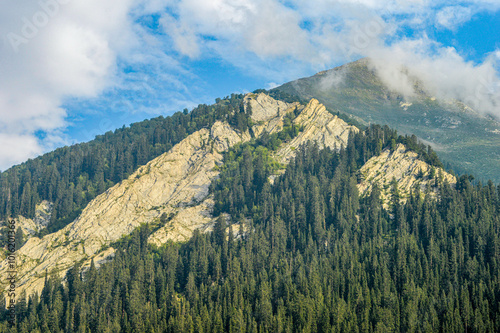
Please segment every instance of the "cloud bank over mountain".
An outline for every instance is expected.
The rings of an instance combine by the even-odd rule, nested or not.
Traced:
[[[404,65],[408,70],[408,74],[419,78],[430,93],[447,98],[461,99],[481,112],[500,115],[498,68],[500,52],[493,52],[480,63],[472,63],[451,47],[442,45],[424,32],[426,27],[435,26],[444,31],[454,31],[479,13],[499,11],[500,4],[494,0],[445,1],[409,0],[320,0],[311,5],[310,1],[246,0],[119,0],[100,1],[94,0],[6,0],[0,6],[0,35],[3,41],[0,53],[0,170],[71,141],[71,134],[66,133],[68,114],[65,104],[69,99],[101,99],[108,91],[115,91],[115,98],[123,91],[145,88],[140,76],[155,78],[153,83],[146,84],[152,96],[168,94],[160,104],[151,107],[151,114],[167,104],[180,108],[194,100],[191,91],[201,81],[189,64],[213,59],[260,78],[273,85],[363,57],[374,58],[374,67],[389,87],[411,96],[411,81],[397,71]],[[130,98],[122,94],[125,105]],[[122,112],[133,112],[131,107]]]

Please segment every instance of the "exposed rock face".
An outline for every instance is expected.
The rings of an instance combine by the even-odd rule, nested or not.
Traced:
[[[244,99],[245,106],[247,111],[250,107],[252,111],[251,117],[255,124],[252,128],[254,135],[257,137],[266,132],[270,134],[278,132],[282,130],[284,117],[290,112],[304,108],[298,103],[287,103],[273,99],[273,98],[263,93],[257,95],[253,94],[247,94]]]
[[[50,202],[45,200],[36,206],[34,222],[40,229],[46,228],[50,221],[51,215],[52,215],[53,205],[54,204]]]
[[[43,227],[35,222],[34,219],[30,219],[26,218],[23,216],[19,215],[18,217],[14,219],[16,227],[21,227],[23,233],[27,239],[28,239],[42,229]],[[2,220],[2,225],[6,225],[7,224],[3,221]]]
[[[201,229],[202,232],[207,231],[212,229],[215,220],[212,216],[212,211],[214,203],[211,196],[199,204],[191,207],[186,207],[178,211],[172,219],[166,223],[166,225],[158,230],[149,237],[149,242],[158,246],[165,243],[169,240],[176,241],[184,241],[188,240],[196,229]]]
[[[45,200],[35,206],[35,217],[32,219],[24,218],[26,217],[20,215],[14,219],[16,228],[21,227],[25,238],[26,242],[37,233],[46,228],[50,220],[53,208],[53,203]],[[7,225],[6,221],[0,221],[0,226],[4,227]],[[0,261],[6,257],[2,254]]]
[[[75,263],[83,260],[88,262],[110,243],[130,233],[142,223],[158,222],[162,214],[175,215],[174,220],[179,224],[173,228],[178,233],[164,238],[160,236],[162,228],[152,237],[153,241],[171,239],[180,240],[190,237],[193,230],[206,224],[211,218],[204,219],[211,207],[211,202],[204,199],[208,196],[210,181],[219,174],[215,167],[223,162],[222,153],[235,144],[250,139],[249,133],[237,133],[227,123],[216,122],[210,130],[204,129],[194,133],[165,153],[139,169],[127,179],[111,188],[89,203],[82,213],[74,222],[57,232],[41,238],[32,238],[17,252],[18,271],[20,290],[25,289],[30,294],[43,288],[45,270],[60,272],[61,276]],[[0,276],[5,275],[6,261],[0,263]],[[103,260],[112,255],[113,250],[109,248]]]
[[[381,196],[384,203],[384,208],[388,208],[388,203],[390,199],[390,184],[394,178],[398,185],[398,189],[404,202],[404,197],[409,195],[411,189],[419,189],[423,192],[429,191],[430,195],[435,195],[435,190],[433,186],[435,182],[434,178],[430,177],[432,167],[424,161],[417,159],[417,153],[407,150],[404,145],[398,144],[395,150],[386,149],[378,156],[373,157],[359,170],[364,180],[357,186],[361,195],[370,193],[375,183],[381,191]],[[447,181],[451,184],[456,184],[456,178],[442,169],[436,168],[435,173],[437,177],[441,176],[443,181]]]
[[[35,206],[35,218],[31,219],[26,218],[20,215],[15,219],[16,227],[21,227],[24,235],[28,238],[40,231],[46,227],[50,221],[51,216],[53,208],[53,203],[45,200]],[[4,225],[6,221],[2,221],[0,224]]]
[[[269,96],[263,93],[256,94],[247,94],[244,99],[244,102],[247,108],[250,106],[252,110],[252,119],[257,122],[268,122],[274,118],[282,114],[291,107],[299,104],[297,103],[290,104],[282,101],[276,100]]]
[[[349,125],[341,119],[329,113],[323,105],[319,103],[316,99],[312,99],[293,122],[298,126],[300,126],[304,129],[292,141],[282,147],[277,154],[281,163],[287,163],[295,156],[295,152],[298,147],[308,141],[316,141],[321,149],[327,147],[334,149],[339,149],[342,145],[346,146],[348,141],[350,131],[357,133],[359,130],[354,126]]]

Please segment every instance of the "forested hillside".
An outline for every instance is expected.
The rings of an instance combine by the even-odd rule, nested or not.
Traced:
[[[33,218],[35,214],[35,206],[44,199],[54,203],[51,220],[45,232],[51,233],[60,229],[75,219],[88,202],[116,183],[126,178],[140,166],[165,152],[188,135],[204,127],[210,127],[216,120],[226,120],[239,129],[246,129],[248,118],[243,111],[243,96],[234,94],[212,105],[200,105],[191,112],[178,112],[166,118],[160,117],[134,124],[97,137],[93,141],[59,149],[14,167],[0,174],[0,220],[21,215],[27,218]]]
[[[359,169],[371,157],[401,141],[416,150],[422,158],[436,166],[440,164],[434,153],[411,137],[401,137],[387,127],[371,126],[364,131],[351,136],[348,145],[339,151],[321,150],[313,143],[303,146],[286,168],[286,172],[270,183],[268,178],[279,166],[272,156],[280,141],[297,135],[291,126],[280,133],[234,147],[226,155],[219,179],[210,186],[215,199],[214,216],[220,215],[212,233],[195,232],[193,238],[184,243],[169,242],[159,248],[148,245],[147,238],[154,231],[145,225],[113,246],[118,248],[114,261],[81,273],[78,264],[67,273],[65,286],[56,278],[48,277],[42,294],[17,307],[18,322],[10,332],[353,332],[449,332],[500,332],[500,188],[491,183],[472,185],[468,176],[462,176],[454,188],[435,176],[435,185],[439,193],[437,200],[416,190],[403,204],[395,183],[392,187],[390,210],[383,210],[378,188],[365,195],[358,193]],[[0,331],[7,331],[6,313],[2,313]],[[238,222],[238,228],[227,227]]]

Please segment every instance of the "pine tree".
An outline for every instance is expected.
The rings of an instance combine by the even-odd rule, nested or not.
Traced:
[[[16,250],[20,249],[25,243],[25,236],[21,226],[19,226],[16,231],[15,236],[15,244]]]

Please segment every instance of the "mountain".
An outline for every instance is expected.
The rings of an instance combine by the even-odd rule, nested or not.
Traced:
[[[83,267],[88,267],[92,259],[99,265],[113,257],[114,251],[110,244],[129,234],[143,223],[152,224],[167,223],[150,236],[152,244],[161,245],[170,239],[177,241],[189,239],[195,229],[209,230],[216,216],[211,216],[214,204],[209,192],[210,183],[219,175],[218,167],[223,163],[223,153],[236,144],[282,132],[285,126],[301,129],[294,136],[277,146],[273,158],[283,165],[288,164],[300,146],[311,140],[323,147],[335,149],[347,146],[350,133],[360,132],[356,127],[347,125],[344,121],[328,112],[317,100],[313,99],[305,106],[298,103],[288,103],[276,100],[265,94],[247,94],[241,102],[253,125],[244,131],[235,129],[226,122],[217,121],[209,128],[203,128],[189,135],[165,153],[155,158],[125,179],[90,201],[75,220],[63,228],[40,238],[24,227],[28,241],[18,252],[20,287],[28,293],[41,292],[45,280],[44,271],[57,272],[62,278],[75,262],[83,262]],[[376,168],[366,168],[359,170],[366,180],[358,186],[364,191],[371,189],[373,184],[371,173],[377,173],[376,182],[385,188],[394,176],[399,180],[401,192],[407,194],[414,184],[417,171],[427,175],[430,169],[427,163],[417,160],[417,154],[406,153],[406,148],[400,144],[394,152],[385,151],[381,156],[367,162],[386,166],[383,174]],[[16,224],[22,226],[36,224],[37,218],[31,219],[19,215]],[[0,275],[8,270],[7,260],[0,264]],[[44,207],[51,209],[55,205],[44,200]],[[47,216],[40,229],[49,225]],[[387,168],[393,163],[393,171],[388,173]],[[455,182],[452,176],[447,176],[450,183]],[[419,186],[425,187],[427,182],[423,181]],[[385,161],[379,163],[382,157]]]
[[[168,217],[169,223],[150,236],[153,243],[160,245],[171,239],[179,241],[188,239],[196,228],[207,229],[212,223],[211,211],[214,204],[208,190],[212,180],[218,176],[217,168],[223,161],[223,153],[236,144],[249,141],[252,137],[250,129],[255,136],[274,134],[282,130],[286,116],[298,109],[300,113],[293,121],[297,128],[302,127],[302,131],[292,140],[280,147],[275,156],[279,162],[285,163],[294,156],[294,151],[302,144],[310,140],[316,141],[323,147],[332,147],[346,145],[350,131],[357,130],[331,114],[314,99],[306,107],[277,101],[265,94],[254,95],[247,95],[243,101],[252,112],[251,118],[256,125],[242,132],[235,130],[226,122],[217,121],[208,129],[202,129],[191,134],[168,151],[141,167],[126,179],[92,200],[75,220],[64,228],[41,238],[32,236],[18,252],[18,271],[21,287],[31,294],[42,290],[44,283],[44,272],[48,269],[63,276],[76,262],[85,261],[83,266],[88,266],[93,258],[98,263],[113,255],[113,249],[108,247],[111,243],[130,233],[142,224],[157,223]],[[0,275],[9,269],[6,260],[0,264]],[[23,221],[22,215],[18,220]]]
[[[314,98],[301,102],[281,91],[235,95],[168,118],[157,118],[109,133],[87,144],[67,147],[13,168],[0,175],[2,195],[0,199],[3,222],[14,221],[19,228],[16,238],[25,244],[16,251],[17,299],[29,298],[16,304],[17,322],[10,331],[122,332],[327,331],[436,331],[457,330],[494,331],[499,329],[500,277],[500,188],[492,184],[472,186],[469,176],[456,177],[445,171],[432,148],[423,144],[413,135],[402,136],[388,126],[372,125],[360,128],[347,123]],[[5,248],[0,275],[7,276],[12,269]],[[9,312],[0,312],[0,332],[8,329]],[[9,305],[9,293],[2,294],[0,307]],[[11,285],[1,280],[4,291]],[[7,229],[3,226],[2,233],[7,240]]]
[[[351,116],[356,121],[362,124],[377,124],[386,125],[408,135],[415,134],[419,139],[433,147],[438,153],[443,162],[460,173],[471,173],[483,181],[491,180],[500,183],[500,123],[498,119],[480,114],[464,103],[454,100],[441,100],[427,94],[416,80],[414,97],[408,98],[388,89],[378,76],[369,59],[362,59],[331,70],[321,72],[311,77],[292,81],[275,89],[307,100],[315,97],[330,110]]]

